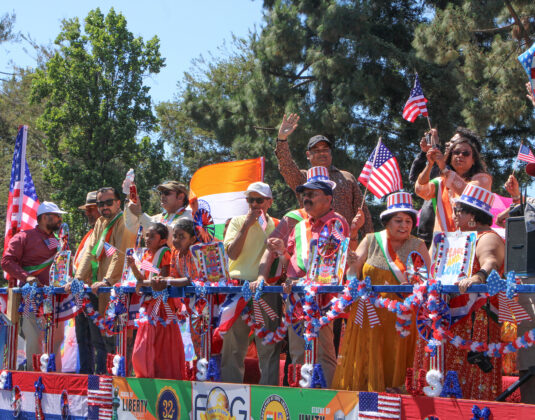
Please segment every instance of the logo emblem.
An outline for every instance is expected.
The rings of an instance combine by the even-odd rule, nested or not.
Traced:
[[[270,395],[264,402],[262,406],[260,417],[261,420],[289,420],[290,416],[286,402],[278,395]]]
[[[179,400],[178,396],[173,388],[169,387],[163,387],[158,396],[156,406],[156,412],[158,420],[178,420],[180,417],[180,413],[181,409]]]

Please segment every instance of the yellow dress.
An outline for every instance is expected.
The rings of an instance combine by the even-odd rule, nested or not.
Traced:
[[[370,328],[367,312],[365,308],[362,328],[354,322],[358,305],[356,301],[351,308],[334,378],[332,388],[346,390],[377,392],[383,392],[389,387],[400,387],[404,385],[407,367],[412,367],[417,333],[413,316],[411,323],[410,335],[402,338],[395,329],[396,314],[387,310],[374,307],[380,320],[380,324]],[[388,267],[386,260],[372,233],[366,237],[369,243],[368,258],[363,268],[363,278],[370,276],[373,285],[398,285],[399,283]],[[417,249],[421,240],[411,236],[397,252],[401,261],[405,262],[409,253]],[[404,300],[395,293],[382,293],[381,296],[399,300]]]

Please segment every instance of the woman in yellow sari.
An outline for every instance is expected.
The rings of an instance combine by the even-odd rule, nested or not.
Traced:
[[[411,322],[410,336],[402,337],[395,331],[396,314],[385,309],[374,308],[381,325],[370,325],[368,311],[364,308],[361,326],[355,323],[359,301],[352,304],[332,387],[336,389],[383,392],[389,390],[395,390],[404,384],[407,367],[412,367],[416,336],[415,322]],[[380,218],[385,230],[367,235],[359,245],[355,253],[348,256],[348,277],[356,275],[359,280],[369,276],[373,285],[397,285],[407,283],[405,262],[412,251],[418,251],[429,268],[430,264],[429,253],[423,241],[410,234],[416,223],[416,210],[413,209],[411,195],[404,192],[398,192],[390,195],[387,200],[387,210],[381,213]],[[403,300],[397,293],[381,293],[382,297]]]

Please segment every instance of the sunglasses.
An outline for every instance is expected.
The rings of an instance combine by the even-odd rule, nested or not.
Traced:
[[[107,200],[101,201],[97,201],[96,203],[97,207],[110,207],[114,204],[115,200],[116,199],[109,199]]]
[[[466,151],[459,150],[455,150],[451,152],[453,153],[452,154],[456,156],[459,155],[461,155],[465,157],[469,157],[471,155],[471,151],[465,150]]]
[[[259,204],[263,204],[266,199],[267,198],[261,197],[248,197],[247,196],[246,201],[250,204],[256,203],[255,202]]]
[[[163,195],[167,196],[171,194],[174,191],[168,190],[160,190],[159,192],[160,196]]]

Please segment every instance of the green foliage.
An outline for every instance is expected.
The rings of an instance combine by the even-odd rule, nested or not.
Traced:
[[[165,63],[159,52],[159,39],[155,37],[145,42],[128,31],[126,19],[112,9],[105,17],[97,8],[89,13],[82,28],[77,18],[62,21],[62,29],[55,42],[59,48],[42,69],[37,69],[32,88],[32,103],[43,103],[44,110],[36,126],[45,133],[44,142],[50,157],[44,172],[46,179],[54,189],[51,198],[58,201],[71,213],[68,218],[76,222],[80,222],[80,215],[74,210],[84,201],[87,192],[108,185],[118,188],[129,167],[135,168],[138,187],[143,199],[148,197],[148,187],[156,184],[169,172],[170,166],[165,159],[162,141],[152,143],[147,136],[139,140],[139,134],[155,131],[157,121],[151,110],[151,99],[144,81],[147,76],[158,73]]]
[[[7,41],[15,40],[18,36],[18,34],[14,32],[14,26],[16,19],[15,13],[10,14],[6,13],[0,17],[0,43]]]

